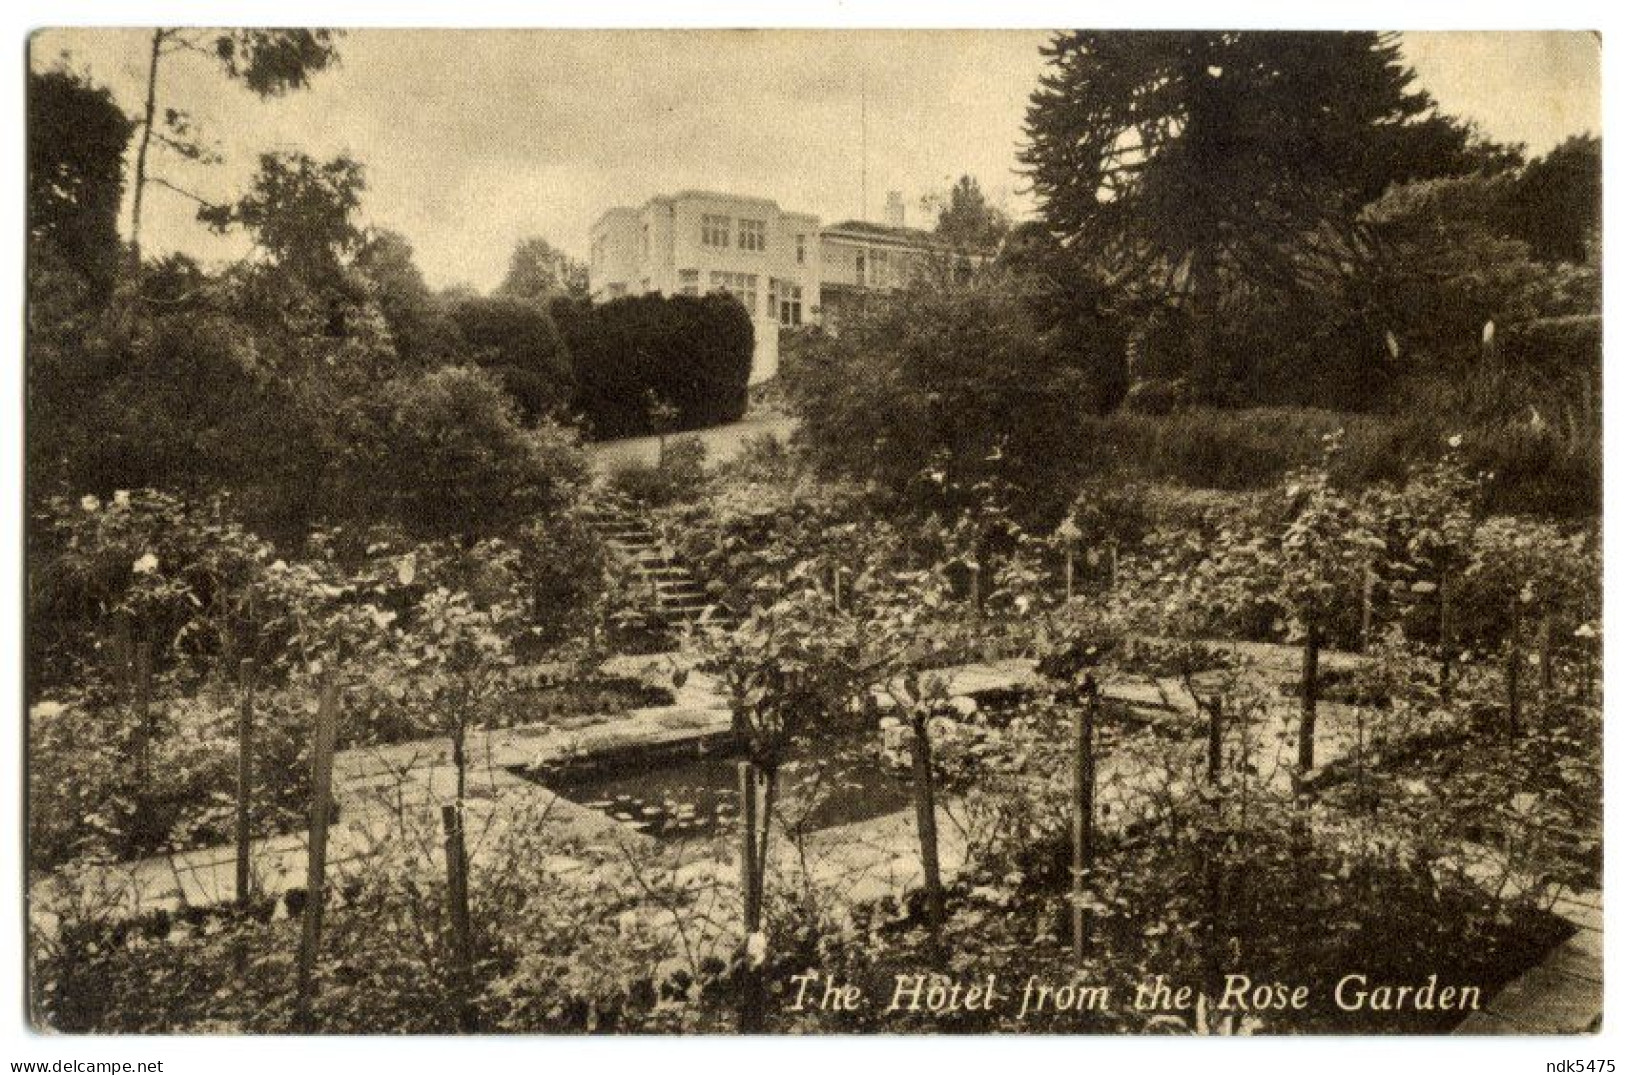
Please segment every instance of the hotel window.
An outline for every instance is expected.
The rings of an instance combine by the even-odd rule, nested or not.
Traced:
[[[694,269],[684,269],[679,272],[680,291],[682,295],[695,296],[699,295],[699,271]]]
[[[781,325],[792,327],[802,325],[802,288],[798,285],[786,283],[780,286],[779,317]]]
[[[731,225],[731,218],[724,215],[702,214],[702,244],[706,246],[725,248],[729,246],[729,237]]]
[[[754,318],[757,311],[757,299],[758,279],[757,275],[728,272],[711,272],[710,277],[710,290],[727,292],[739,300]]]
[[[864,286],[866,283],[866,261],[864,253],[860,251],[856,256],[855,260],[856,274],[856,281],[859,286]]]
[[[760,252],[766,250],[766,222],[761,220],[740,219],[738,245],[740,250]]]
[[[870,272],[872,285],[879,287],[886,287],[890,282],[888,268],[888,254],[884,251],[874,251],[871,256]]]
[[[796,257],[796,261],[799,265],[805,263],[806,243],[806,237],[803,233],[795,235]]]

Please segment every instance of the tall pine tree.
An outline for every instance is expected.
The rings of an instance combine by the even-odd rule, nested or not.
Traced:
[[[1244,294],[1332,294],[1363,257],[1365,241],[1357,220],[1361,205],[1391,181],[1412,177],[1419,126],[1451,127],[1426,94],[1415,89],[1394,35],[1359,32],[1062,32],[1043,51],[1050,64],[1029,104],[1023,161],[1038,196],[1043,223],[1064,245],[1089,251],[1117,290],[1150,308],[1168,311],[1182,330],[1184,371],[1201,385],[1212,376],[1210,335],[1221,305]],[[1439,170],[1453,170],[1456,163],[1439,159]]]

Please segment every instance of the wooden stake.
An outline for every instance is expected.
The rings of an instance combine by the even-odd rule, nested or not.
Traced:
[[[141,641],[134,646],[134,710],[139,739],[138,769],[141,783],[141,794],[144,799],[150,787],[152,774],[152,756],[155,737],[151,714],[151,691],[152,659],[151,642]]]
[[[1070,542],[1066,545],[1065,558],[1065,599],[1068,604],[1073,600],[1074,592],[1074,551]]]
[[[1439,675],[1441,704],[1448,705],[1452,702],[1453,688],[1454,654],[1451,644],[1450,623],[1449,577],[1442,574],[1438,586],[1439,615],[1438,626],[1440,653],[1440,664]]]
[[[1376,580],[1376,573],[1371,564],[1366,564],[1362,589],[1360,640],[1361,653],[1369,652],[1371,631],[1373,623],[1374,599]]]
[[[474,1010],[471,1000],[473,984],[473,954],[466,853],[462,815],[459,805],[444,804],[441,811],[445,842],[445,854],[448,884],[448,903],[459,1025],[462,1032],[472,1032],[475,1028]]]
[[[156,737],[151,705],[152,653],[150,642],[140,641],[133,646],[132,688],[136,746],[136,785],[134,789],[134,815],[132,827],[143,843],[159,835],[153,792],[154,760]]]
[[[1312,617],[1308,624],[1303,647],[1301,689],[1301,712],[1298,751],[1298,769],[1305,774],[1314,769],[1318,697],[1318,669],[1320,642],[1318,627]]]
[[[314,732],[312,763],[311,812],[306,894],[301,941],[298,958],[295,1027],[303,1032],[311,1029],[311,1006],[314,990],[314,966],[320,939],[324,906],[327,837],[331,806],[331,777],[338,711],[338,689],[334,677],[329,672],[322,685]]]
[[[741,821],[743,830],[741,841],[741,889],[743,901],[743,920],[747,933],[754,932],[759,924],[759,901],[757,897],[757,876],[756,871],[758,823],[755,772],[751,761],[740,761],[738,767]]]
[[[1505,686],[1507,694],[1508,734],[1510,739],[1516,740],[1521,732],[1521,707],[1520,688],[1521,642],[1520,638],[1521,614],[1518,596],[1512,598],[1509,614],[1509,634],[1505,673]]]
[[[1207,777],[1209,784],[1218,784],[1222,770],[1223,726],[1223,697],[1215,697],[1207,704],[1208,714]]]
[[[1098,690],[1092,678],[1085,680],[1083,704],[1074,710],[1074,780],[1072,924],[1073,953],[1075,962],[1081,965],[1086,955],[1090,917],[1084,905],[1094,858],[1094,801],[1095,779],[1094,734],[1099,702]]]
[[[244,658],[239,665],[240,701],[238,723],[235,898],[239,907],[247,905],[251,894],[250,858],[253,734],[253,720],[254,660]]]
[[[738,762],[741,824],[741,884],[743,907],[743,947],[741,953],[741,985],[737,1025],[740,1033],[759,1033],[763,1029],[764,1017],[760,978],[757,968],[751,966],[749,951],[750,939],[761,929],[761,879],[758,873],[757,808],[756,777],[754,765],[748,759]]]
[[[1553,653],[1552,649],[1553,627],[1552,614],[1548,611],[1542,611],[1538,631],[1539,663],[1539,686],[1543,700],[1550,697],[1554,685]]]
[[[928,716],[917,712],[912,717],[911,759],[917,831],[920,847],[929,925],[934,932],[940,931],[945,919],[945,902],[941,878],[937,828],[936,824],[934,776],[928,730]]]

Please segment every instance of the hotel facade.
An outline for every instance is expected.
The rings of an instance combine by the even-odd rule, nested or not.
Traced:
[[[867,291],[901,288],[928,259],[945,255],[947,249],[928,232],[905,227],[901,195],[888,195],[887,225],[852,220],[823,228],[815,215],[784,210],[771,199],[692,190],[652,198],[639,208],[613,208],[602,214],[592,227],[589,278],[592,299],[600,302],[635,294],[698,295],[721,291],[736,296],[751,316],[755,338],[751,384],[770,380],[778,373],[780,329],[822,323],[834,331],[841,311]],[[991,253],[954,253],[966,266],[987,261]]]

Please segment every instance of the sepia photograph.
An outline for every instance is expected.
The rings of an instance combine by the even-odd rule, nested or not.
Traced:
[[[113,24],[33,29],[27,34],[21,670],[19,1059],[94,1036],[657,1035],[1573,1036],[1599,1033],[1603,1019],[1603,33],[1582,30],[1164,29],[432,29]]]

